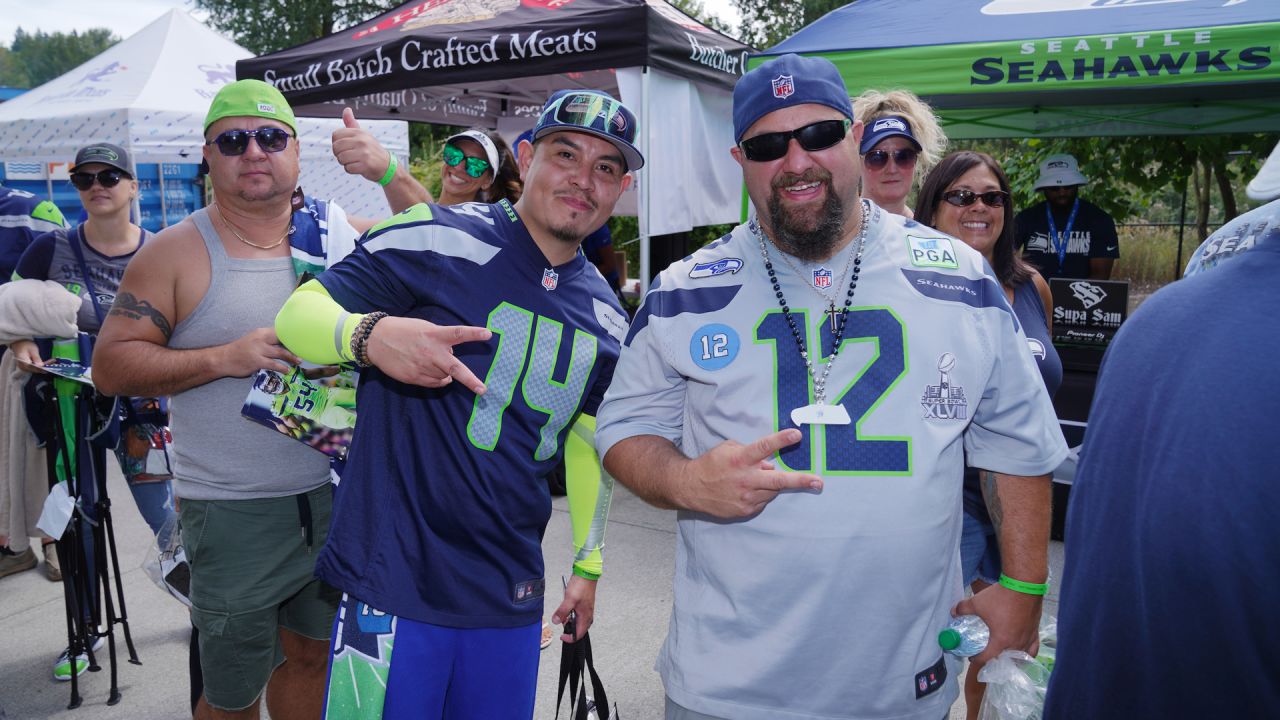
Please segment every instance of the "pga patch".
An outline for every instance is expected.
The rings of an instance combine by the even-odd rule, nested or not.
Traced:
[[[919,267],[933,267],[949,269],[958,269],[958,263],[951,239],[939,237],[919,237],[907,235],[907,242],[912,265]]]

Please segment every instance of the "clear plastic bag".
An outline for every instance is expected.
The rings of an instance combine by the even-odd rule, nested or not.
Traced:
[[[142,566],[145,573],[158,587],[189,607],[190,569],[185,554],[177,515],[175,514],[166,521],[156,536],[156,542],[144,559]]]
[[[978,674],[978,680],[986,685],[979,720],[1039,720],[1042,716],[1046,689],[1048,684],[1049,672],[1040,662],[1019,650],[1005,650],[996,658],[987,663]]]
[[[1041,621],[1039,654],[1034,658],[1019,650],[1006,650],[984,666],[978,675],[979,682],[987,683],[978,720],[1038,720],[1042,717],[1046,691],[1055,656],[1056,644],[1056,619],[1046,616]]]

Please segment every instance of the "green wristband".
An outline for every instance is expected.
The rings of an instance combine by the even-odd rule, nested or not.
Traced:
[[[572,570],[573,574],[588,580],[596,581],[600,578],[600,574],[592,573],[591,572],[580,568],[576,565],[574,565]]]
[[[395,154],[389,152],[390,161],[387,169],[382,178],[378,180],[378,184],[383,187],[384,187],[391,183],[395,175],[398,165],[398,164]]]
[[[999,584],[1008,589],[1025,594],[1037,596],[1046,596],[1048,583],[1029,583],[1011,578],[1002,573],[999,578]]]

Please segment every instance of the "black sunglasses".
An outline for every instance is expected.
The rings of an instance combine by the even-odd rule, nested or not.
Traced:
[[[784,157],[787,153],[790,141],[794,137],[802,149],[812,152],[827,149],[839,143],[846,135],[852,124],[850,119],[820,121],[789,131],[762,134],[742,141],[740,145],[747,159],[756,162],[768,162]]]
[[[980,199],[986,206],[994,208],[1003,208],[1009,200],[1009,193],[998,190],[989,191],[982,193],[978,193],[965,189],[955,189],[943,193],[941,198],[953,206],[962,207],[968,207]]]
[[[915,165],[919,152],[912,148],[901,148],[893,151],[879,150],[873,150],[863,155],[866,168],[880,170],[886,167],[891,158],[899,167],[911,167]]]
[[[93,185],[96,180],[102,187],[107,189],[115,187],[127,174],[118,169],[108,168],[95,173],[83,172],[71,172],[69,178],[71,183],[78,191],[88,191]]]
[[[254,130],[246,130],[236,129],[225,131],[206,143],[208,145],[216,145],[221,154],[225,156],[235,156],[242,155],[247,150],[250,138],[254,138],[263,151],[273,153],[280,152],[284,150],[291,135],[287,130],[273,127],[265,127]]]

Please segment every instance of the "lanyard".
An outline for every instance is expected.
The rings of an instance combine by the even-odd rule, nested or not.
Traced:
[[[1074,202],[1065,227],[1060,237],[1057,231],[1052,212],[1049,203],[1045,202],[1050,238],[1058,255],[1059,267],[1059,273],[1063,271],[1071,231],[1079,206],[1080,201],[1077,196]]]

